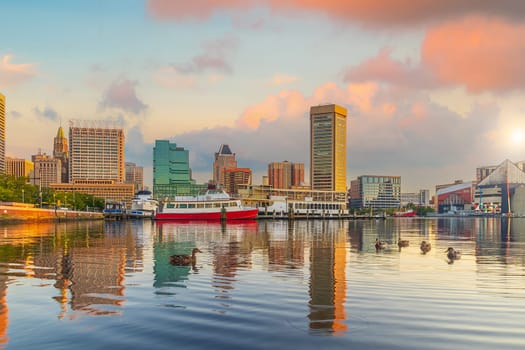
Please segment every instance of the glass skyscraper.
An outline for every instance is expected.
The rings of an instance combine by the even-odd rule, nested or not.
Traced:
[[[153,192],[155,197],[161,199],[178,195],[194,195],[206,187],[203,185],[196,185],[194,180],[191,177],[191,170],[189,164],[189,151],[166,140],[156,140],[153,152]]]

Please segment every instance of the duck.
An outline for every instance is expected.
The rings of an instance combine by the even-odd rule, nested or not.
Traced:
[[[452,261],[453,260],[457,260],[461,258],[461,253],[453,248],[454,247],[448,247],[447,251],[446,249],[447,254],[447,258]]]
[[[404,247],[408,247],[409,245],[409,241],[407,240],[403,240],[399,239],[398,242],[398,246],[399,248]]]
[[[431,250],[431,244],[430,242],[422,241],[420,247],[421,250],[423,254],[425,254]]]
[[[191,255],[174,255],[170,256],[170,263],[174,265],[180,265],[184,266],[191,265],[196,263],[196,253],[202,253],[201,249],[195,248],[194,248]]]
[[[375,246],[376,250],[384,249],[386,247],[386,243],[383,241],[381,241],[377,238],[376,237]]]

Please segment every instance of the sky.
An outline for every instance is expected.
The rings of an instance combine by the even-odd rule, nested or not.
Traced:
[[[303,162],[309,169],[309,107],[333,102],[348,108],[347,183],[361,175],[396,175],[402,177],[402,192],[411,192],[460,179],[474,180],[476,167],[499,164],[505,160],[525,161],[525,2],[520,0],[385,0],[371,1],[349,0],[88,0],[2,0],[0,15],[0,92],[6,96],[6,156],[28,158],[40,151],[51,155],[55,133],[61,124],[67,132],[70,120],[108,120],[120,122],[126,133],[126,160],[145,167],[145,183],[151,186],[153,145],[157,139],[169,140],[190,151],[190,166],[198,183],[212,178],[213,155],[224,142],[236,153],[239,167],[251,167],[254,173],[253,183],[260,183],[269,163],[280,161]]]

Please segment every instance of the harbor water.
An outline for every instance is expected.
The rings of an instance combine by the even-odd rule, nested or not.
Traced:
[[[525,218],[391,218],[368,220],[325,220],[210,222],[94,221],[8,225],[0,226],[0,349],[288,349],[525,349]],[[200,248],[194,265],[180,266],[169,264],[172,254],[189,254],[194,247]],[[461,259],[450,261],[445,252],[449,246],[461,252]],[[431,243],[431,250],[423,255],[419,246],[423,240]],[[387,243],[385,249],[375,250],[376,237]],[[398,248],[398,239],[410,241],[408,247]]]

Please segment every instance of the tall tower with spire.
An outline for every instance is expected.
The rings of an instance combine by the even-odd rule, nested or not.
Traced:
[[[64,134],[62,126],[61,125],[58,129],[56,137],[54,138],[53,157],[61,160],[61,178],[63,184],[69,182],[69,154],[68,143],[67,139]]]

